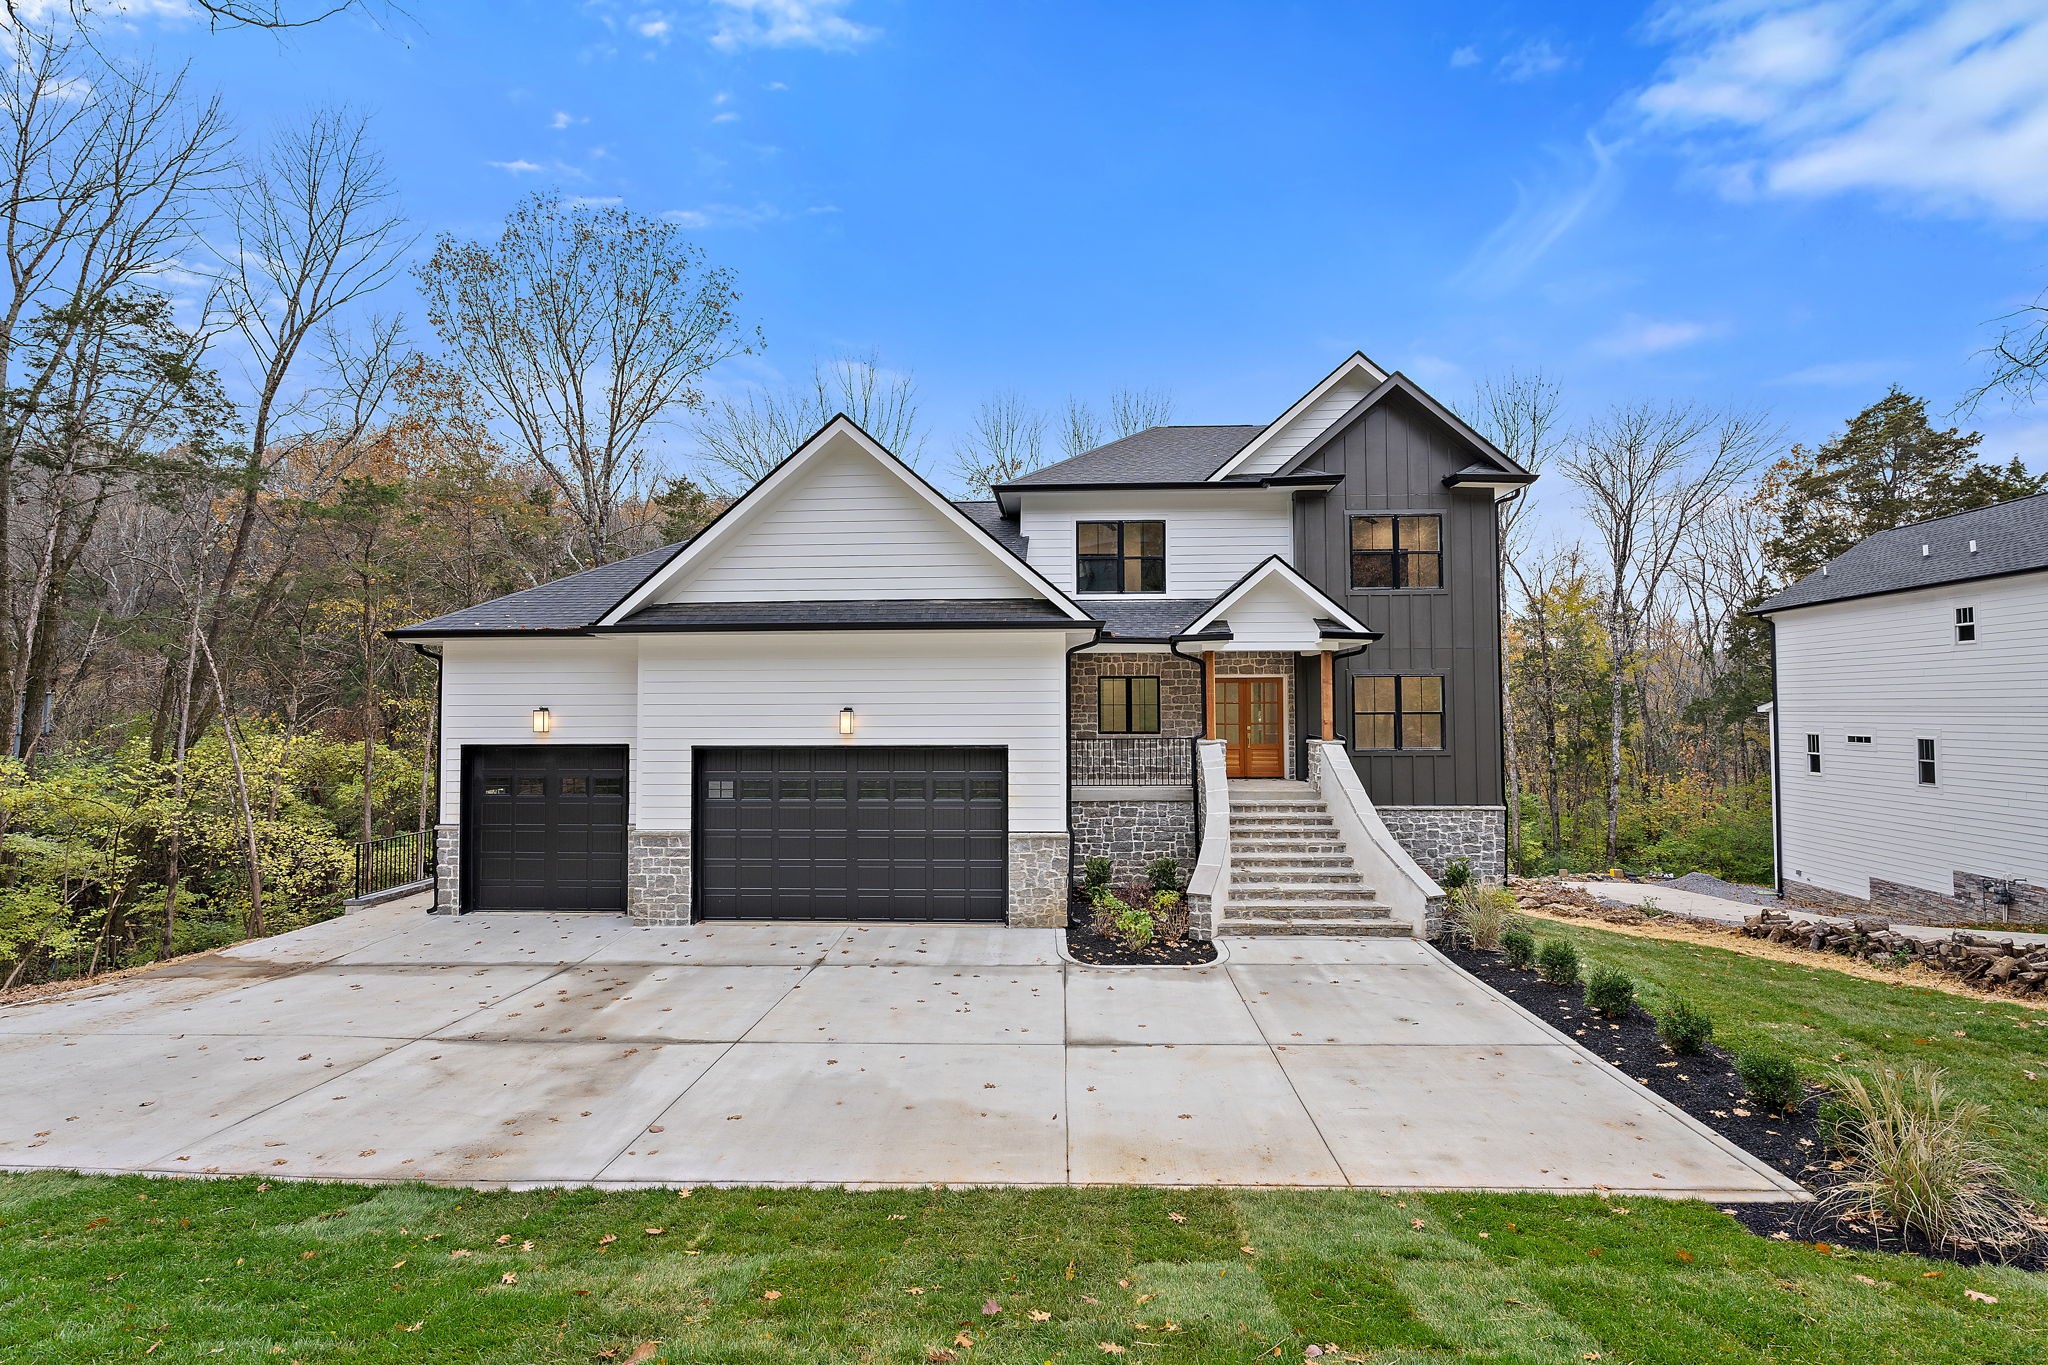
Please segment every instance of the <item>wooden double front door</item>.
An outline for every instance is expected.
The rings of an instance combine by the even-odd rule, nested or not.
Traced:
[[[1277,778],[1285,776],[1284,685],[1280,678],[1217,678],[1214,682],[1215,736],[1226,742],[1226,773],[1232,778]]]

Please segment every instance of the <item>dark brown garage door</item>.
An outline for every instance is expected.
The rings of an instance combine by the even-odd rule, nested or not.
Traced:
[[[627,815],[627,750],[621,747],[551,746],[464,747],[464,815],[460,850],[463,861],[463,908],[467,911],[623,911],[625,907],[625,838]]]
[[[697,917],[707,919],[926,921],[1003,921],[1006,912],[1006,751],[993,748],[714,748],[695,752]]]

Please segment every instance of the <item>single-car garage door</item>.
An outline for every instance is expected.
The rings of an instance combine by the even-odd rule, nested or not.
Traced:
[[[463,862],[463,908],[467,911],[623,911],[626,907],[625,863],[627,749],[620,747],[530,745],[463,748],[464,815],[460,851]]]
[[[1007,883],[1006,754],[1001,748],[843,747],[698,749],[694,764],[698,918],[706,919],[792,919],[1001,922],[1005,916]]]

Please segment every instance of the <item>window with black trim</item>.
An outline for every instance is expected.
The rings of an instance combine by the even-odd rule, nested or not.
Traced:
[[[1856,744],[1867,745],[1873,743],[1872,736],[1868,735],[1852,735],[1846,736],[1846,742],[1850,744]]]
[[[1812,774],[1817,774],[1821,772],[1820,735],[1813,733],[1808,733],[1806,739],[1807,771]]]
[[[1937,765],[1936,742],[1933,738],[1918,738],[1916,744],[1917,784],[1922,785],[1937,785]]]
[[[1160,705],[1159,678],[1155,676],[1099,678],[1098,729],[1102,734],[1157,734],[1160,729]]]
[[[1957,607],[1954,612],[1955,642],[1960,643],[1974,643],[1977,639],[1973,607]]]
[[[1438,675],[1414,676],[1365,676],[1353,678],[1353,748],[1361,750],[1441,750],[1444,746],[1444,679]]]
[[[1433,514],[1421,515],[1358,515],[1350,519],[1351,585],[1354,590],[1434,589],[1443,587],[1442,556],[1442,517]]]
[[[1081,593],[1165,593],[1165,570],[1165,525],[1164,521],[1089,522],[1077,522],[1077,591]]]

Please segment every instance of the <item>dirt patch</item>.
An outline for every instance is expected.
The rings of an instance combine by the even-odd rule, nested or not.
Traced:
[[[1531,971],[1511,968],[1497,952],[1456,948],[1445,953],[1454,963],[1601,1057],[1629,1077],[1819,1196],[1839,1182],[1821,1145],[1813,1095],[1792,1114],[1768,1115],[1749,1103],[1729,1053],[1711,1046],[1700,1054],[1681,1056],[1670,1051],[1657,1035],[1654,1017],[1637,1005],[1622,1020],[1608,1021],[1584,1005],[1582,988],[1553,986]],[[1757,1235],[1868,1250],[1905,1251],[1964,1264],[2005,1263],[2033,1270],[2048,1269],[2048,1240],[2019,1255],[1999,1256],[1966,1248],[1936,1249],[1865,1221],[1843,1220],[1817,1203],[1765,1203],[1728,1205],[1723,1210]]]

